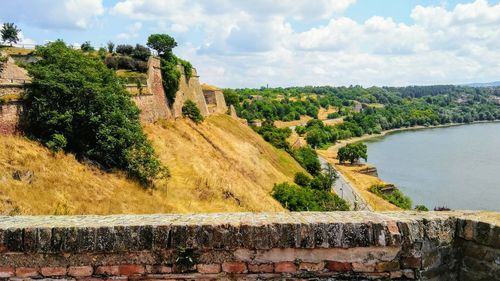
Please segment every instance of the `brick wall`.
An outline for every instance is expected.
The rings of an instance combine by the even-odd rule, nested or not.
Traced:
[[[16,134],[18,127],[19,119],[22,109],[22,103],[18,101],[13,101],[9,102],[0,102],[0,135],[7,135]]]
[[[333,212],[329,213],[241,213],[227,214],[92,216],[0,217],[0,278],[63,278],[93,280],[107,279],[134,280],[239,280],[413,280],[497,280],[499,249],[499,227],[500,215],[496,213],[406,212],[382,213],[360,212]],[[479,240],[488,242],[488,250],[495,262],[475,256],[476,262],[489,262],[488,267],[475,266],[467,258],[472,256],[464,242],[475,244]],[[475,222],[465,225],[475,233],[471,237],[459,230],[464,221]],[[494,215],[494,221],[483,221],[484,215]],[[480,279],[484,276],[493,276],[493,279]]]

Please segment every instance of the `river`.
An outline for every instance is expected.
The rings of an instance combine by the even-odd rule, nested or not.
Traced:
[[[414,205],[423,204],[431,209],[437,206],[445,206],[452,209],[487,210],[500,211],[500,123],[480,123],[450,127],[397,132],[383,137],[365,141],[368,147],[368,163],[375,165],[381,179],[395,184],[399,189],[412,198]]]

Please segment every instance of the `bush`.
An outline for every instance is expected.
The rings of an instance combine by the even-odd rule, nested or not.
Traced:
[[[115,44],[113,42],[109,41],[107,43],[107,49],[109,53],[113,53],[114,52]]]
[[[106,49],[101,47],[100,49],[99,47],[98,54],[101,59],[105,59],[105,58],[107,54],[107,53]]]
[[[135,60],[128,56],[119,56],[117,57],[118,63],[118,69],[122,69],[133,70],[135,69]]]
[[[346,201],[336,195],[326,191],[315,190],[285,183],[275,184],[272,190],[272,195],[282,206],[291,211],[345,211],[349,210],[349,206]]]
[[[310,174],[315,175],[319,174],[321,170],[321,165],[317,156],[317,155],[316,151],[308,147],[302,147],[293,151],[292,155],[300,165],[310,173]]]
[[[197,106],[193,101],[189,100],[187,100],[184,104],[182,108],[182,115],[185,117],[189,118],[195,122],[197,124],[202,122],[203,121],[203,117],[200,112],[200,111]]]
[[[150,56],[151,56],[151,52],[150,49],[142,45],[138,44],[136,44],[135,48],[132,53],[132,57],[139,60],[146,61],[147,61]]]
[[[29,66],[28,71],[33,80],[31,85],[25,96],[24,110],[21,123],[27,135],[39,141],[54,150],[62,149],[74,153],[78,159],[95,161],[104,169],[120,169],[126,171],[129,176],[136,179],[144,186],[151,186],[156,178],[165,178],[169,172],[154,155],[154,150],[144,134],[139,119],[139,110],[130,98],[129,94],[113,70],[108,69],[101,60],[87,56],[66,46],[63,41],[57,41],[36,49],[36,55],[42,58],[39,61]]]
[[[416,205],[414,209],[418,211],[429,211],[429,209],[424,205]]]
[[[369,189],[369,191],[373,193],[387,201],[401,208],[406,210],[410,210],[412,206],[412,202],[410,198],[409,197],[404,195],[400,190],[396,189],[390,192],[382,192],[382,189],[386,186],[382,184],[375,184],[377,185],[372,185]]]
[[[300,172],[299,172],[295,174],[294,179],[294,183],[302,187],[309,187],[312,179],[304,173]]]
[[[85,52],[95,51],[94,50],[94,49],[90,42],[91,41],[84,41],[86,42],[82,43],[80,49]]]
[[[348,161],[352,164],[359,161],[360,158],[363,158],[366,162],[367,158],[367,147],[365,144],[361,143],[355,143],[351,144],[348,144],[338,150],[337,158],[341,164],[342,163]]]
[[[112,69],[117,70],[119,65],[118,58],[118,57],[113,56],[109,56],[104,59],[104,61],[105,65],[109,68]]]
[[[133,54],[134,48],[132,45],[127,45],[121,44],[123,45],[117,45],[116,48],[116,53],[117,53],[128,56]]]
[[[144,73],[146,73],[148,70],[148,63],[144,61],[143,61],[138,60],[134,62],[134,69],[139,72]]]

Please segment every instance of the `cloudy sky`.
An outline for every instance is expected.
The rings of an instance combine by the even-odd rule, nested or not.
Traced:
[[[311,85],[396,85],[457,84],[472,82],[500,81],[500,0],[451,1],[411,0],[201,0],[116,0],[112,1],[94,0],[1,0],[0,22],[15,22],[22,30],[23,43],[42,44],[49,40],[62,39],[71,44],[78,44],[87,40],[97,47],[104,46],[106,42],[144,44],[150,33],[167,33],[175,37],[180,45],[173,51],[181,57],[190,60],[197,69],[202,81],[224,87],[245,87]]]

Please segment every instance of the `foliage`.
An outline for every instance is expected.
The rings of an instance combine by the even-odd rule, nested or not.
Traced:
[[[254,127],[253,129],[258,133],[263,136],[263,138],[274,146],[278,148],[283,149],[290,152],[290,146],[287,141],[287,139],[291,134],[291,130],[288,128],[276,128],[273,123],[273,122],[269,120],[265,120],[260,127]]]
[[[365,144],[361,143],[351,143],[353,144],[348,144],[338,150],[337,158],[341,164],[347,161],[348,161],[352,164],[358,162],[360,158],[363,158],[366,162],[367,158],[367,147]]]
[[[148,38],[147,42],[147,46],[157,51],[158,55],[162,57],[171,53],[173,48],[174,48],[178,45],[177,44],[174,38],[166,34],[151,34]]]
[[[134,47],[131,45],[125,44],[121,44],[116,46],[116,53],[126,56],[131,56],[134,51]]]
[[[107,50],[109,53],[113,53],[115,48],[115,44],[111,41],[108,41],[106,45],[107,45]]]
[[[126,171],[129,176],[136,179],[145,186],[151,186],[154,180],[168,176],[168,171],[155,156],[153,149],[143,132],[139,120],[139,111],[131,99],[129,94],[114,72],[106,67],[99,59],[87,56],[76,50],[69,48],[60,40],[36,49],[36,55],[43,58],[30,66],[28,70],[33,80],[32,84],[25,97],[25,109],[22,118],[22,124],[26,133],[49,147],[75,153],[79,160],[91,160],[105,169],[121,169]]]
[[[295,174],[294,179],[294,183],[302,187],[309,187],[311,183],[312,179],[309,176],[302,172],[299,172]]]
[[[230,89],[224,89],[223,92],[224,98],[226,102],[228,105],[232,105],[236,108],[237,107],[239,107],[239,101],[240,103],[239,96],[234,90]]]
[[[150,49],[142,45],[138,44],[137,43],[131,55],[134,58],[138,60],[145,61],[147,61],[150,56],[151,56],[151,52]]]
[[[337,173],[336,172],[330,164],[327,164],[327,168],[323,171],[315,176],[313,180],[311,181],[310,186],[313,189],[328,191],[330,191],[335,181],[338,177]]]
[[[182,272],[186,272],[190,270],[194,265],[198,263],[198,255],[195,251],[194,249],[182,247],[178,247],[176,253],[175,264],[178,271]]]
[[[6,42],[12,45],[12,43],[16,43],[20,40],[19,38],[19,34],[21,30],[13,23],[11,23],[5,22],[7,23],[3,23],[2,29],[0,30],[1,36],[3,42]]]
[[[307,170],[310,174],[315,175],[319,174],[321,170],[321,166],[315,150],[310,148],[311,147],[303,147],[293,150],[292,156],[294,157],[299,164]]]
[[[81,44],[80,49],[85,52],[87,52],[94,51],[94,47],[91,45],[90,41],[85,41],[85,42]]]
[[[429,209],[424,205],[416,205],[414,209],[418,211],[429,211]]]
[[[280,184],[275,184],[272,190],[272,195],[282,206],[291,211],[345,211],[349,210],[349,206],[346,201],[328,191],[316,190],[306,187],[302,187],[284,182]]]
[[[369,189],[369,191],[373,193],[387,201],[401,208],[406,210],[410,210],[412,206],[412,202],[410,198],[402,193],[399,189],[395,189],[391,191],[382,191],[382,189],[386,186],[381,184],[375,184],[377,185],[372,185]]]
[[[200,112],[200,111],[197,106],[193,101],[189,100],[187,100],[184,104],[182,108],[182,115],[185,117],[189,118],[195,122],[197,124],[202,122],[203,121],[203,117]]]
[[[106,49],[101,47],[100,49],[99,47],[98,54],[99,56],[102,60],[105,59],[105,58],[107,54],[107,53]]]
[[[180,71],[177,67],[177,58],[172,54],[168,55],[164,55],[163,57],[160,57],[161,63],[162,82],[166,97],[170,104],[174,104],[176,94],[179,88],[179,82],[181,75]]]
[[[0,73],[2,72],[8,59],[8,57],[4,56],[0,53]]]

